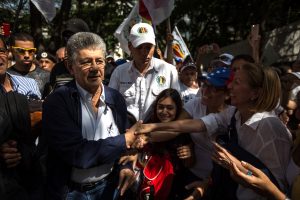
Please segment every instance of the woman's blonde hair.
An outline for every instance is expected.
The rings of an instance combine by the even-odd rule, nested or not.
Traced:
[[[250,109],[254,112],[256,112],[271,111],[275,109],[279,102],[281,93],[281,87],[280,80],[276,72],[270,67],[262,66],[255,64],[249,63],[247,63],[243,65],[242,64],[241,68],[247,75],[248,83],[252,89],[258,89],[259,94],[257,98],[253,100],[253,107]]]

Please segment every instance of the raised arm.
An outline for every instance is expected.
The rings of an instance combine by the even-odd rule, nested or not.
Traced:
[[[200,119],[187,119],[185,120],[179,120],[170,122],[162,123],[157,123],[143,124],[136,130],[136,134],[151,133],[149,132],[160,131],[166,131],[182,133],[199,132],[201,132],[206,131],[206,127],[202,120]]]

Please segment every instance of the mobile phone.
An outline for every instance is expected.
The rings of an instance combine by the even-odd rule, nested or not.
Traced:
[[[5,36],[9,36],[10,34],[10,24],[8,23],[2,23],[3,31],[3,35]]]
[[[251,37],[254,39],[258,39],[259,35],[259,24],[254,24],[256,25],[252,25],[251,28]]]

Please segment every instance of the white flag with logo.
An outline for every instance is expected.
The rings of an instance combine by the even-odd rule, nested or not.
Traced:
[[[139,16],[138,11],[138,2],[133,8],[131,12],[128,17],[124,19],[124,20],[121,24],[117,29],[114,34],[114,35],[118,40],[120,42],[120,46],[124,52],[125,51],[128,55],[130,55],[130,51],[128,47],[128,40],[131,28],[133,25],[142,21],[142,18]]]
[[[47,22],[51,22],[55,16],[56,14],[55,4],[54,0],[31,0],[31,1],[36,7],[42,15],[43,15]]]
[[[190,53],[181,35],[176,26],[175,27],[172,33],[174,40],[173,38],[172,46],[173,54],[174,58],[179,59],[183,61],[184,61],[187,56],[191,54]]]

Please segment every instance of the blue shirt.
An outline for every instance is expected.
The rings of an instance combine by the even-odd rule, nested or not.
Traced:
[[[36,81],[34,79],[20,76],[9,74],[11,73],[7,73],[8,77],[9,76],[12,83],[12,86],[13,90],[17,92],[26,96],[31,99],[41,99],[41,94],[39,90],[39,88]]]

